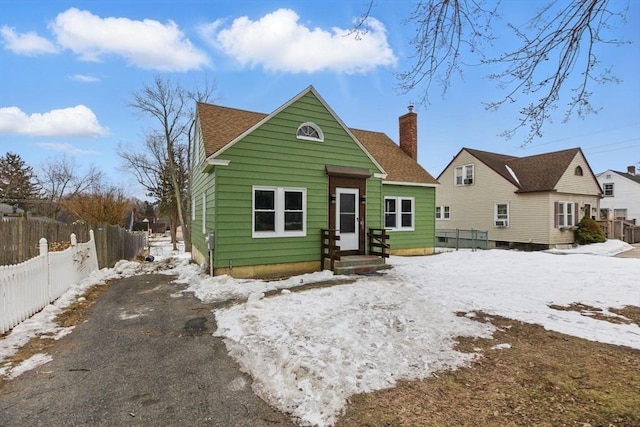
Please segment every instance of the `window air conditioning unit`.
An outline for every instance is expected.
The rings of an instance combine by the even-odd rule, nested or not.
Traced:
[[[508,221],[506,220],[496,220],[495,222],[495,226],[498,227],[506,227],[508,225]]]
[[[473,179],[471,178],[466,178],[468,179],[464,179],[464,181],[463,181],[465,185],[471,185],[473,183]]]

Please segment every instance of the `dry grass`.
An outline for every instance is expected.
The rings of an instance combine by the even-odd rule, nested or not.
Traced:
[[[490,321],[499,328],[492,340],[460,338],[457,350],[471,352],[480,347],[482,355],[472,366],[454,371],[441,372],[425,380],[399,383],[395,388],[352,397],[346,412],[335,427],[395,426],[534,426],[625,427],[640,426],[640,351],[624,347],[596,343],[546,330],[539,326],[527,324],[504,318],[485,316],[475,318],[480,321]],[[76,301],[55,319],[63,327],[76,325],[85,319],[91,306],[107,289],[107,285],[97,285],[88,290],[83,301]],[[54,340],[35,337],[7,361],[14,366],[37,353],[46,352],[54,344]],[[640,324],[640,307],[631,306],[610,311],[625,317],[634,323]],[[592,317],[599,311],[592,307],[575,304],[567,307],[552,307],[561,310],[575,310]],[[500,343],[510,343],[511,349],[491,350],[493,346]],[[609,316],[596,316],[609,321],[620,321]],[[0,389],[7,382],[0,380]]]
[[[485,316],[479,320],[490,321],[499,328],[493,340],[464,338],[459,340],[458,350],[471,351],[481,347],[483,356],[470,367],[438,374],[426,380],[400,383],[396,388],[353,397],[346,412],[336,427],[365,426],[597,426],[640,426],[640,351],[629,348],[593,342],[549,331],[541,327],[498,317]],[[636,322],[640,322],[640,307],[627,307],[616,312]],[[491,350],[498,343],[510,343],[511,349]]]
[[[95,285],[88,289],[83,295],[84,298],[76,301],[66,308],[55,318],[55,322],[62,327],[68,327],[76,325],[83,321],[86,317],[90,308],[108,288],[109,282],[105,284]],[[23,361],[38,353],[45,353],[57,343],[51,338],[37,336],[32,338],[14,354],[6,358],[2,363],[4,367],[7,363],[13,368]],[[0,377],[0,389],[4,386],[7,381]]]

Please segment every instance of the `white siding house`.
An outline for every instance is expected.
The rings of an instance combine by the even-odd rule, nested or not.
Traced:
[[[440,183],[436,196],[436,230],[470,229],[487,231],[490,246],[544,248],[574,243],[574,227],[583,216],[588,215],[593,217],[597,215],[601,193],[600,187],[582,151],[578,148],[526,157],[517,157],[463,148],[437,178]]]
[[[599,219],[608,220],[624,220],[640,224],[640,175],[636,175],[636,170],[634,166],[629,166],[626,173],[612,170],[608,170],[597,175],[597,178],[603,192],[603,197],[600,203],[600,214]]]

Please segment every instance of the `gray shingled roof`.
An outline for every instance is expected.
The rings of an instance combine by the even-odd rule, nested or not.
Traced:
[[[197,112],[200,122],[205,149],[205,153],[207,157],[211,156],[265,118],[267,114],[260,113],[203,103],[197,103]],[[438,184],[437,180],[424,169],[414,160],[401,150],[399,146],[383,133],[363,130],[350,129],[351,132],[387,173],[386,181],[423,184]]]
[[[640,175],[637,174],[635,175],[630,174],[626,172],[614,171],[612,171],[619,175],[640,184]]]

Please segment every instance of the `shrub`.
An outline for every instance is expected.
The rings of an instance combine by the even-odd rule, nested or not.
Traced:
[[[597,243],[601,243],[606,241],[605,237],[602,230],[595,220],[587,216],[585,216],[578,224],[577,229],[575,232],[575,243],[582,245],[586,244]]]

